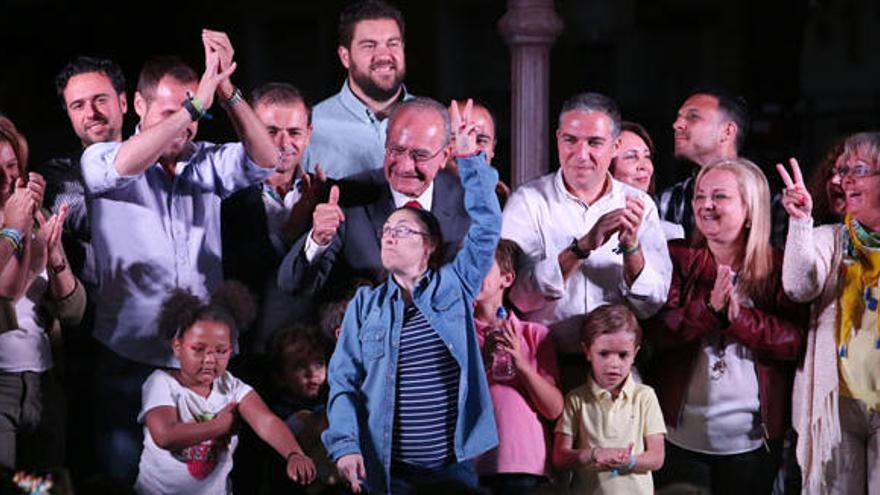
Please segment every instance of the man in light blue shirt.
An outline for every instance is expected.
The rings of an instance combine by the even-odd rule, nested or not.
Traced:
[[[340,15],[338,57],[349,73],[340,92],[316,105],[313,110],[313,132],[310,145],[303,158],[303,165],[307,172],[314,173],[316,165],[320,164],[329,178],[339,179],[381,167],[385,156],[385,140],[389,116],[395,104],[410,97],[402,83],[405,76],[404,31],[405,27],[402,15],[396,8],[378,0],[368,0],[350,5]]]
[[[142,441],[142,431],[135,421],[141,405],[140,386],[155,367],[177,367],[167,336],[159,335],[156,318],[170,288],[186,287],[202,298],[222,281],[220,218],[220,201],[236,190],[261,181],[272,173],[279,155],[265,127],[228,79],[235,69],[232,46],[225,34],[206,30],[202,34],[207,66],[200,80],[195,72],[178,59],[165,57],[148,61],[142,69],[134,99],[135,110],[140,117],[139,132],[122,143],[97,143],[86,149],[81,160],[89,210],[97,282],[94,336],[102,345],[97,355],[94,399],[98,461],[100,472],[120,482],[134,482]],[[199,121],[213,102],[216,92],[242,142],[223,145],[193,142]]]

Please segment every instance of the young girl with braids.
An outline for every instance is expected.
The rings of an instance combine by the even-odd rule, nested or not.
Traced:
[[[162,333],[171,339],[171,346],[181,368],[155,371],[143,384],[143,405],[137,421],[145,423],[145,438],[135,490],[142,494],[202,494],[231,493],[230,473],[234,451],[239,440],[233,428],[239,415],[255,432],[285,458],[287,475],[295,482],[307,484],[315,478],[315,467],[283,422],[271,412],[253,389],[226,371],[238,330],[246,325],[255,317],[255,303],[243,285],[228,282],[220,286],[206,304],[186,289],[174,289],[163,305],[159,323]]]

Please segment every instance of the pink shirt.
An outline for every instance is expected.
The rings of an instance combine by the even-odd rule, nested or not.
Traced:
[[[476,459],[476,468],[479,475],[489,475],[503,473],[519,473],[546,475],[550,474],[548,453],[551,442],[551,433],[547,423],[541,417],[517,378],[509,382],[495,382],[488,372],[489,388],[493,403],[499,438],[499,446]],[[547,327],[537,323],[520,321],[511,313],[510,321],[520,334],[520,347],[530,363],[540,375],[555,385],[557,381],[558,373],[556,352]],[[480,346],[484,344],[484,335],[489,329],[489,325],[477,319],[476,328]]]

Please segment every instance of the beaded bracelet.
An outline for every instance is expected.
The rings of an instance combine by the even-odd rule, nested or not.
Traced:
[[[17,258],[22,258],[24,251],[23,235],[19,230],[12,228],[4,228],[0,230],[0,238],[4,239],[9,242]]]
[[[637,240],[634,245],[628,248],[620,244],[612,251],[617,254],[621,254],[624,256],[629,256],[634,254],[641,249],[640,243]]]

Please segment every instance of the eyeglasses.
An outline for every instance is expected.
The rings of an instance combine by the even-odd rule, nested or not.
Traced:
[[[396,239],[418,235],[428,237],[429,234],[415,230],[405,226],[393,226],[395,227],[386,226],[377,230],[378,237],[383,238],[389,236],[394,239]]]
[[[407,155],[416,163],[422,163],[430,160],[436,157],[439,153],[445,149],[445,146],[441,146],[435,153],[431,154],[427,151],[422,149],[410,149],[394,145],[386,145],[386,154],[395,158],[400,158],[405,155]]]
[[[872,176],[880,175],[880,171],[872,169],[870,166],[862,163],[858,163],[852,166],[846,165],[836,168],[833,172],[832,176],[836,174],[842,179],[851,174],[855,178],[864,178]]]

